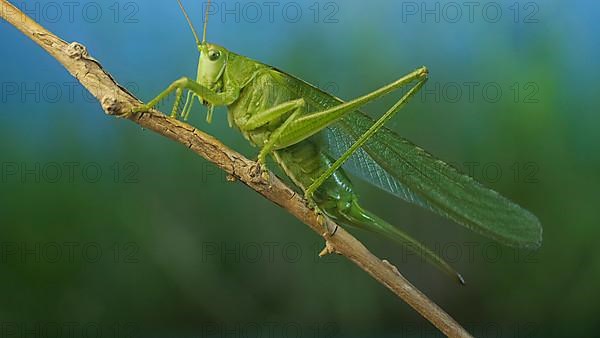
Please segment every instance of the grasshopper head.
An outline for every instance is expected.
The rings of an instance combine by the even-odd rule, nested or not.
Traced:
[[[197,45],[200,53],[197,76],[197,82],[202,85],[212,90],[219,91],[222,89],[223,83],[223,75],[227,66],[227,62],[229,53],[225,48],[214,44],[204,42]]]
[[[223,79],[229,57],[229,52],[224,48],[220,46],[206,42],[206,32],[209,14],[211,6],[210,1],[207,3],[202,40],[201,41],[181,1],[177,0],[186,20],[188,23],[196,41],[200,55],[198,64],[198,68],[196,80],[199,84],[215,92],[221,92],[224,86]]]

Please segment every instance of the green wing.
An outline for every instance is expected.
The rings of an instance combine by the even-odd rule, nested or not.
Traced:
[[[531,213],[492,190],[485,187],[470,177],[459,172],[454,168],[440,160],[388,129],[383,128],[362,147],[362,151],[348,166],[349,171],[355,173],[380,187],[405,200],[430,209],[468,228],[505,244],[520,247],[538,248],[542,243],[542,230],[539,220]],[[356,139],[374,123],[373,119],[361,112],[354,112],[340,121],[328,131],[334,135],[342,132],[350,140]],[[335,148],[342,144],[333,144],[331,148]]]
[[[387,128],[383,127],[360,149],[349,159],[344,168],[377,186],[407,201],[431,210],[460,224],[474,231],[505,244],[519,247],[536,248],[540,246],[542,241],[542,228],[538,219],[531,213],[492,190],[485,187],[467,175],[463,174]],[[376,121],[358,110],[347,115],[323,132],[326,137],[327,145],[332,155],[338,157]],[[285,73],[281,83],[307,100],[310,111],[318,111],[340,104],[341,100]]]

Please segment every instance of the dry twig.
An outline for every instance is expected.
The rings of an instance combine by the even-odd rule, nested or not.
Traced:
[[[283,183],[271,172],[267,181],[262,177],[254,175],[256,163],[225,146],[215,138],[185,123],[169,117],[155,110],[145,113],[129,114],[134,107],[139,107],[141,102],[121,86],[102,68],[101,64],[90,56],[84,46],[76,42],[67,43],[42,27],[6,0],[0,0],[0,16],[44,49],[66,68],[101,104],[105,112],[110,115],[126,118],[146,129],[151,130],[182,144],[227,172],[231,179],[237,179],[286,210],[324,238],[327,244],[321,255],[335,253],[345,256],[406,302],[445,334],[452,337],[471,337],[464,329],[439,307],[416,288],[389,262],[380,260],[374,255],[359,241],[340,227],[332,237],[324,230],[323,221],[329,230],[335,228],[335,223],[325,217],[318,216],[307,205],[306,201]]]

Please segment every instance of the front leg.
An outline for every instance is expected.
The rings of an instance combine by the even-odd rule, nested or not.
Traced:
[[[184,89],[186,89],[192,92],[205,101],[215,106],[229,105],[239,98],[239,88],[233,88],[227,91],[218,93],[210,89],[187,77],[182,77],[174,82],[162,92],[146,104],[136,108],[134,108],[133,112],[139,112],[146,111],[156,106],[160,101],[164,99],[174,91],[177,90],[176,103],[179,103]],[[175,106],[173,110],[177,109]]]

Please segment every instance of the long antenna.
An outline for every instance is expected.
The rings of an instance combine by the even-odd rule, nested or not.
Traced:
[[[209,17],[209,13],[211,4],[211,0],[208,0],[207,5],[205,12],[204,24],[203,31],[203,36],[202,43],[206,43],[207,27]]]
[[[180,0],[177,0],[178,3],[189,25],[195,38],[197,44],[199,45],[200,43],[200,41],[196,31],[185,9]],[[206,31],[206,25],[205,27],[205,33]]]

